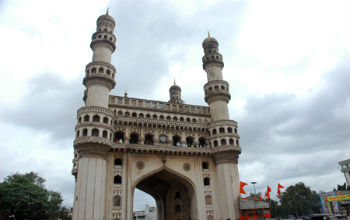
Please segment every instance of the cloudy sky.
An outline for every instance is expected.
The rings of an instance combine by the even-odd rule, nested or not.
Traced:
[[[264,191],[267,185],[272,186],[274,195],[277,181],[286,186],[302,181],[316,191],[329,191],[346,181],[336,162],[349,158],[350,143],[349,114],[350,103],[349,30],[349,1],[345,0],[263,0],[250,1],[246,0],[192,0],[109,1],[63,0],[0,0],[0,85],[0,180],[14,172],[25,172],[34,171],[47,180],[47,187],[63,194],[65,206],[73,206],[74,177],[70,174],[72,166],[74,130],[76,110],[83,105],[82,99],[84,88],[82,81],[86,64],[91,61],[92,55],[89,45],[97,17],[110,8],[110,13],[116,20],[117,49],[112,58],[112,63],[117,69],[117,85],[111,94],[122,95],[127,89],[129,96],[167,101],[169,88],[174,78],[182,88],[182,96],[186,103],[205,105],[203,87],[206,82],[206,75],[202,68],[201,58],[203,54],[201,44],[208,31],[219,41],[219,48],[225,62],[224,79],[229,82],[232,98],[229,105],[231,119],[238,121],[241,138],[242,152],[239,161],[240,180],[246,182],[257,181],[257,191]],[[137,192],[135,209],[144,208],[144,200],[153,203],[144,194]],[[254,187],[247,185],[246,190],[252,192]]]

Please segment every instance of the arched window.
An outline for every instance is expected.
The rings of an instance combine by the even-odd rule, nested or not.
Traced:
[[[157,115],[155,113],[152,117],[153,119],[157,119]]]
[[[94,115],[93,118],[93,122],[100,122],[100,117],[98,115]]]
[[[235,128],[234,131],[237,135],[237,128]]]
[[[140,118],[143,118],[144,116],[143,112],[142,114],[141,112],[139,115]]]
[[[201,147],[205,147],[206,145],[206,139],[202,137],[200,138],[199,139],[199,146]]]
[[[109,74],[110,76],[110,72],[111,73],[109,69],[108,68],[106,72],[108,76]]]
[[[138,135],[135,133],[134,133],[130,135],[130,139],[129,143],[132,144],[138,144]]]
[[[161,114],[159,118],[162,120],[164,120],[164,116],[162,115]]]
[[[216,140],[214,140],[214,147],[217,147],[218,145],[218,141]]]
[[[221,86],[221,90],[225,90],[225,86]]]
[[[194,142],[192,137],[188,137],[187,136],[186,141],[187,146],[191,147],[189,146],[193,145]]]
[[[118,166],[122,166],[122,159],[120,158],[116,158],[114,162],[114,165]]]
[[[84,118],[84,122],[88,122],[89,120],[89,115],[85,115]]]
[[[99,73],[103,73],[104,71],[104,70],[101,66],[99,69]]]
[[[116,131],[114,138],[114,142],[121,143],[123,143],[124,139],[124,137],[123,132],[119,131],[117,133]]]
[[[122,182],[122,177],[118,175],[116,176],[114,176],[114,184],[121,184]]]
[[[186,122],[191,122],[191,119],[190,118],[186,118]]]
[[[181,145],[180,140],[181,140],[179,136],[173,136],[173,146],[180,146]]]
[[[229,139],[229,143],[230,145],[234,145],[234,140],[233,139]]]
[[[106,130],[103,130],[102,136],[105,138],[107,138],[108,134]]]
[[[181,206],[179,205],[175,205],[175,212],[177,213],[181,213]]]
[[[216,129],[213,129],[212,132],[213,135],[217,134],[217,133]]]
[[[76,132],[76,138],[78,138],[80,133],[79,130]]]
[[[202,169],[209,169],[209,165],[208,162],[203,162],[202,165]]]
[[[146,114],[146,118],[151,118],[151,115],[150,114]]]
[[[114,196],[114,200],[113,205],[117,207],[120,207],[121,205],[121,197],[119,195],[115,195],[117,196]]]
[[[219,133],[225,133],[225,129],[222,127],[219,128]]]
[[[130,113],[129,112],[125,112],[125,116],[130,116]]]
[[[180,117],[180,121],[184,121],[184,118],[182,117]]]
[[[206,205],[212,205],[212,199],[210,195],[206,195],[208,196],[205,196],[205,201]]]
[[[210,184],[210,178],[206,177],[205,177],[203,181],[205,186],[209,186]]]
[[[88,131],[85,127],[85,129],[83,129],[83,136],[87,136]]]
[[[81,123],[81,117],[79,117],[79,123]]]
[[[239,140],[236,140],[236,145],[239,146]]]
[[[214,86],[214,90],[219,90],[219,87],[218,86]]]
[[[91,73],[96,73],[96,68],[92,68],[91,71]]]
[[[176,121],[179,119],[177,117],[173,117],[173,120]]]
[[[144,144],[153,145],[153,139],[152,135],[148,134],[145,136],[145,139]]]
[[[92,130],[92,136],[99,136],[99,130],[95,128],[93,129]]]
[[[180,192],[176,192],[175,195],[175,199],[181,199],[181,195]]]
[[[221,139],[221,146],[223,146],[227,144],[225,139]]]
[[[192,122],[195,123],[197,122],[196,119],[192,119]]]
[[[167,120],[171,120],[171,117],[169,116],[166,117]]]
[[[230,127],[228,127],[227,131],[229,132],[227,133],[232,133],[232,128]]]
[[[108,124],[108,118],[106,117],[103,118],[103,123]]]
[[[137,113],[135,112],[133,112],[132,115],[132,117],[137,117]]]

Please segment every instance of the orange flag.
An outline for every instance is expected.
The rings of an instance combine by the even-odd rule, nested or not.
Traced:
[[[269,199],[270,199],[270,195],[271,189],[268,185],[267,188],[267,190],[265,194],[265,197]]]
[[[283,186],[278,183],[278,187],[277,192],[278,196],[282,196],[281,195],[280,189],[285,187]]]
[[[261,195],[261,193],[259,193],[259,200],[262,200]]]
[[[247,193],[244,191],[244,186],[245,186],[248,184],[240,181],[240,193],[245,194]]]

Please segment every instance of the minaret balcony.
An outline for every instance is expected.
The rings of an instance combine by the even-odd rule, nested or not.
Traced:
[[[114,78],[114,74],[110,73],[110,75],[109,76],[107,72],[97,72],[91,71],[93,72],[87,72],[85,77],[83,80],[83,84],[87,87],[90,85],[97,84],[106,86],[109,90],[113,89],[115,87],[116,83],[115,79]]]
[[[212,53],[205,55],[202,57],[203,67],[205,69],[206,69],[207,65],[212,64],[214,64],[222,68],[224,67],[223,59],[221,54],[217,53]]]
[[[116,38],[114,34],[113,33],[105,32],[95,32],[92,37],[92,41],[90,45],[90,46],[92,49],[100,43],[104,43],[108,46],[109,46],[112,52],[114,52],[116,48],[115,44],[116,42]]]

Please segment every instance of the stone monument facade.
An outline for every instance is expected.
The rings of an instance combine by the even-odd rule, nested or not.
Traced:
[[[223,80],[222,70],[224,66],[222,56],[219,52],[217,39],[209,36],[203,42],[204,55],[202,59],[208,81],[204,86],[205,100],[209,106],[202,106],[185,104],[181,97],[181,88],[174,83],[170,88],[170,101],[160,101],[128,97],[126,92],[123,97],[108,94],[115,86],[116,69],[111,63],[111,56],[115,49],[116,38],[114,34],[115,21],[108,13],[97,18],[97,28],[90,45],[93,52],[92,62],[87,64],[85,77],[83,83],[86,87],[84,95],[85,106],[78,110],[75,131],[73,168],[72,173],[76,179],[73,212],[73,220],[110,219],[133,220],[133,194],[137,188],[151,195],[156,200],[158,220],[201,220],[208,219],[233,220],[239,219],[239,189],[238,156],[241,151],[237,129],[237,122],[229,119],[228,103],[230,99],[229,83]]]

